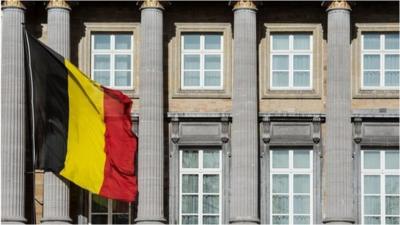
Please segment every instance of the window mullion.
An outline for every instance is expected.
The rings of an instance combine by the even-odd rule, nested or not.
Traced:
[[[198,198],[198,220],[199,224],[203,224],[202,219],[203,221],[203,177],[204,173],[203,164],[203,150],[199,150],[199,167],[200,169],[199,176],[198,191],[199,189]]]

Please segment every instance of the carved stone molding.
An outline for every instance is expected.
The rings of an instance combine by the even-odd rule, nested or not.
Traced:
[[[175,144],[177,144],[178,143],[180,138],[179,135],[179,119],[178,117],[175,117],[171,118],[171,141]]]
[[[229,118],[227,117],[222,117],[221,120],[221,140],[223,143],[227,143],[229,140]]]
[[[26,9],[26,8],[20,0],[6,0],[3,2],[2,9],[9,8],[15,8]]]
[[[265,144],[268,144],[270,141],[271,137],[271,133],[270,123],[271,125],[270,117],[268,116],[264,116],[266,117],[262,117],[262,139]]]
[[[336,0],[332,1],[329,5],[327,9],[327,11],[337,9],[351,10],[351,8],[349,4],[346,0]]]
[[[354,118],[354,138],[353,136],[354,141],[358,144],[361,143],[362,139],[362,118],[358,117]]]
[[[241,0],[237,1],[234,5],[233,10],[244,9],[257,10],[257,8],[253,1],[249,0]]]
[[[50,0],[47,6],[47,9],[55,8],[59,8],[71,10],[71,9],[68,3],[64,0]]]
[[[321,118],[317,116],[315,116],[312,121],[313,125],[313,129],[312,138],[314,143],[317,144],[320,142],[321,135],[320,130],[320,128]]]
[[[140,8],[141,9],[149,8],[153,8],[164,9],[164,8],[160,2],[159,0],[144,0],[143,3]]]

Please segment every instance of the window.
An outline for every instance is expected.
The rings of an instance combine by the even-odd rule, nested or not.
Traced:
[[[223,35],[218,33],[208,34],[184,33],[186,34],[182,34],[181,53],[181,85],[182,89],[223,89]]]
[[[222,181],[222,156],[220,150],[180,150],[180,170],[179,185],[180,189],[179,194],[179,224],[221,224],[221,210],[222,202],[221,197]]]
[[[131,204],[124,202],[113,200],[109,200],[94,194],[90,194],[89,200],[90,204],[89,212],[90,210],[89,223],[92,224],[130,224],[133,222],[131,218],[132,218],[131,213]]]
[[[362,55],[361,59],[362,87],[364,89],[398,89],[399,85],[399,76],[400,72],[399,59],[400,61],[399,52],[399,33],[362,33]]]
[[[399,150],[361,150],[361,191],[362,195],[361,202],[362,224],[400,224],[400,190],[399,186],[400,174],[400,169]]]
[[[122,90],[126,90],[133,89],[133,39],[133,35],[128,33],[118,33],[114,34],[104,33],[96,33],[92,34],[91,47],[91,73],[94,80],[105,86]]]
[[[295,34],[282,34],[279,33],[271,35],[270,47],[271,51],[270,64],[270,89],[286,89],[303,90],[312,89],[312,70],[313,52],[312,35],[310,34],[299,33]]]
[[[270,193],[270,224],[313,224],[313,162],[313,152],[310,150],[287,150],[277,149],[271,151],[270,170],[270,184],[272,187]]]

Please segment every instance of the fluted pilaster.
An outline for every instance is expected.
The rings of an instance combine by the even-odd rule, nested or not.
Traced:
[[[141,58],[140,73],[140,114],[139,131],[138,174],[139,195],[137,223],[150,223],[152,224],[165,223],[164,208],[164,186],[163,182],[164,176],[164,137],[163,92],[163,12],[161,7],[153,1],[146,1],[141,9],[141,39],[140,54]],[[146,2],[152,2],[152,4],[147,4]]]
[[[51,224],[55,224],[70,223],[71,221],[69,214],[70,197],[69,182],[63,178],[58,176],[51,172],[45,172],[44,177],[44,194],[43,217],[41,221],[42,223]],[[48,9],[48,46],[63,56],[68,59],[70,56],[70,9],[65,1],[60,1],[54,0],[49,2]]]
[[[354,195],[353,190],[352,130],[351,119],[351,85],[350,30],[350,6],[344,1],[334,1],[328,9],[328,70],[326,115],[326,125],[327,129],[326,138],[325,169],[325,185],[324,218],[324,223],[354,223],[353,206]]]
[[[258,147],[257,98],[257,88],[256,25],[256,9],[254,3],[247,1],[239,1],[234,8],[234,56],[233,93],[232,126],[232,160],[230,220],[230,223],[245,224],[259,223],[258,204]]]
[[[25,20],[25,16],[24,7],[20,1],[6,1],[3,6],[2,17],[2,42],[1,85],[1,180],[2,184],[1,191],[1,223],[26,223],[25,214],[25,156],[27,143],[26,142],[26,107],[24,57],[23,32],[22,25]]]

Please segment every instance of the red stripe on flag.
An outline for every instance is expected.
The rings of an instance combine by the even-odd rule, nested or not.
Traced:
[[[135,200],[137,195],[137,179],[134,174],[136,151],[137,153],[137,138],[132,131],[132,125],[130,115],[132,101],[120,91],[108,89],[103,87],[104,93],[104,120],[106,125],[105,142],[106,160],[104,174],[104,180],[99,194],[102,196],[113,199],[126,201],[130,202]]]

